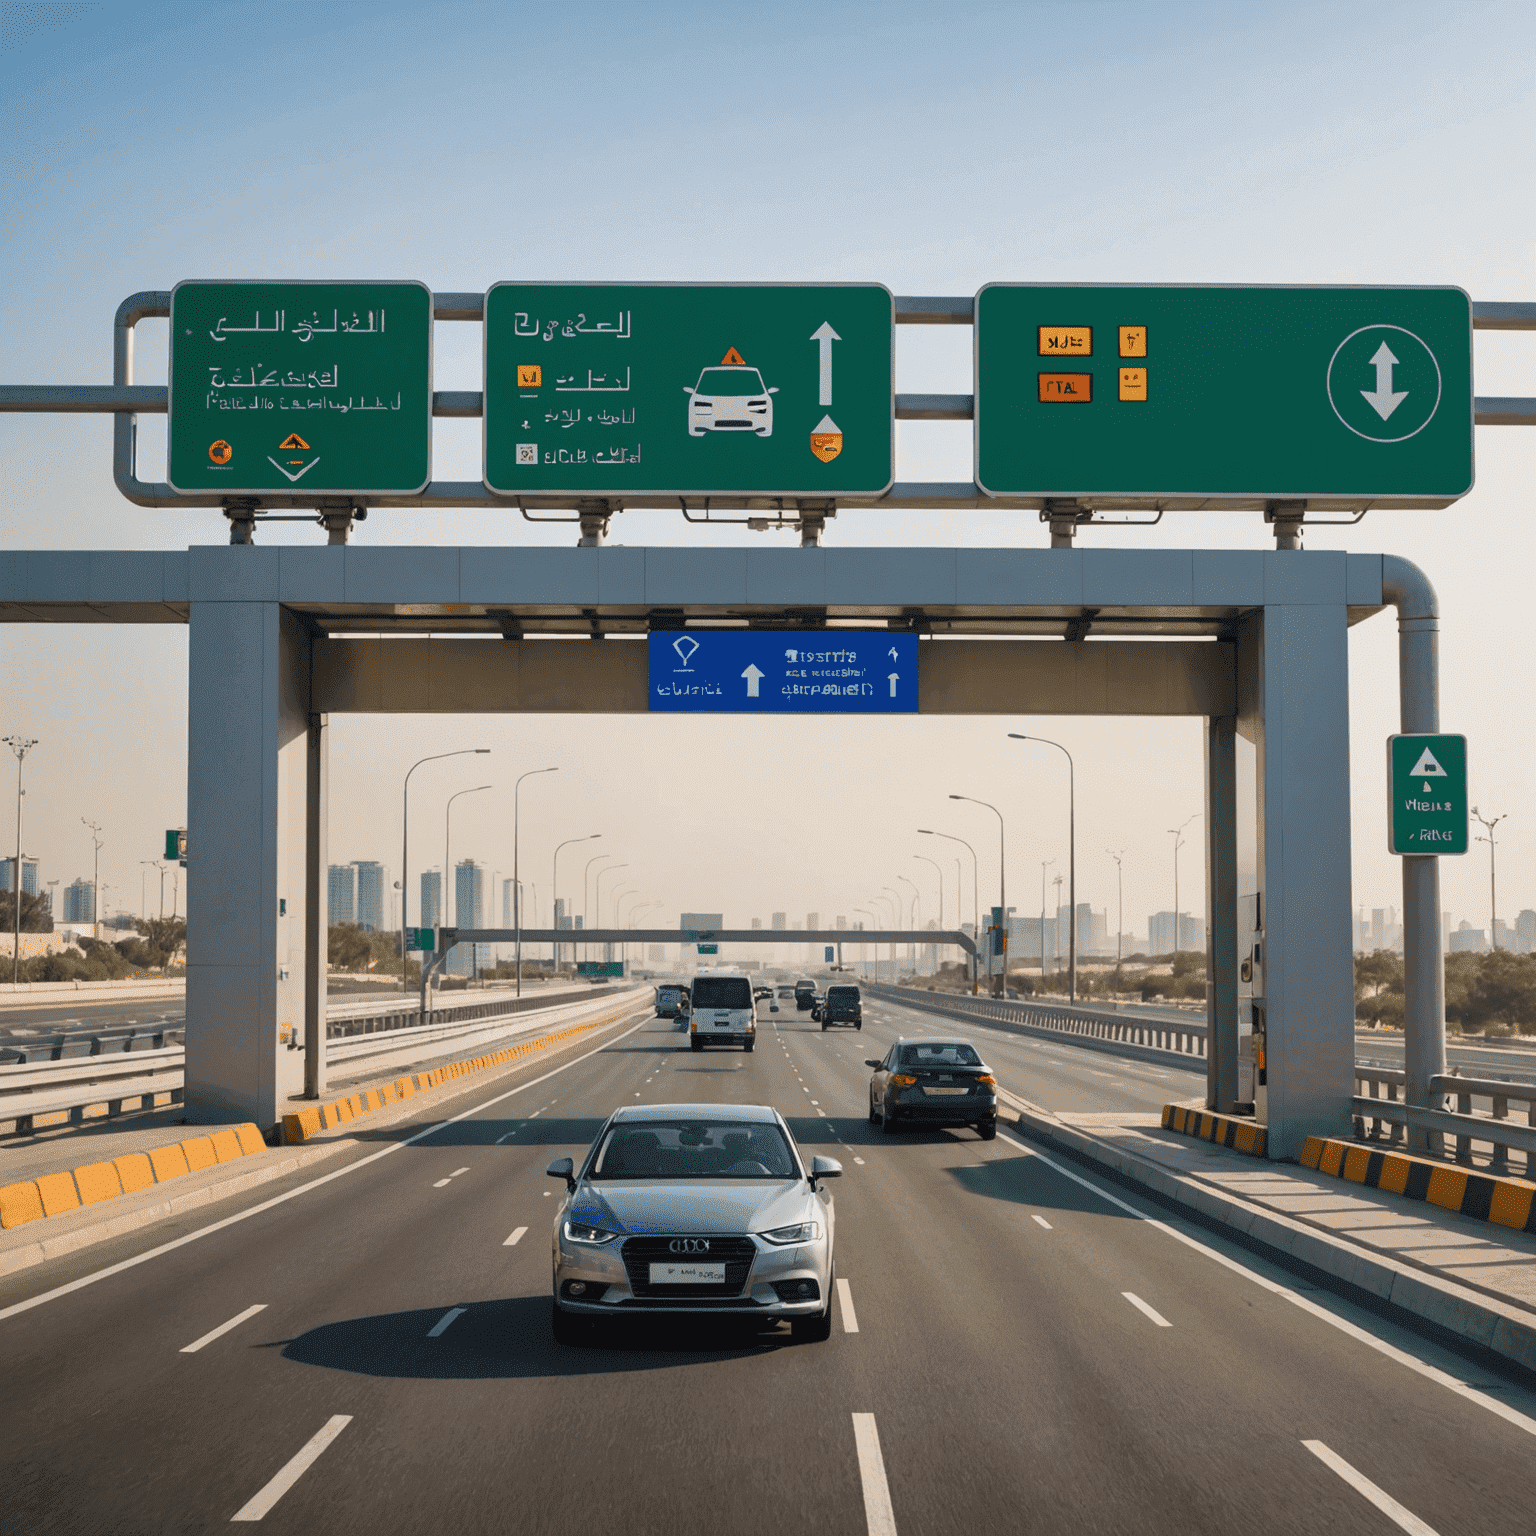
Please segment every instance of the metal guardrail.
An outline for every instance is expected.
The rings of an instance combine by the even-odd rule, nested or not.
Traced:
[[[148,1048],[87,1051],[83,1046],[153,1038],[144,1036],[66,1042],[61,1055],[50,1041],[47,1058],[0,1063],[0,1122],[13,1121],[17,1135],[32,1132],[36,1116],[69,1110],[71,1123],[82,1123],[86,1107],[105,1102],[112,1117],[128,1108],[151,1109],[157,1095],[169,1093],[173,1104],[183,1098],[185,1051],[181,1043]],[[621,988],[597,988],[575,1000],[515,999],[434,1011],[423,1026],[415,1010],[408,1011],[409,1024],[385,1025],[392,1015],[332,1022],[368,1026],[339,1036],[328,1027],[327,1059],[330,1064],[386,1064],[381,1058],[392,1056],[409,1061],[422,1047],[445,1041],[468,1045],[506,1030],[499,1027],[507,1018],[537,1010],[551,1017],[529,1020],[530,1031],[567,1013],[614,1000]]]
[[[888,993],[898,1000],[921,1000],[925,1006],[966,1016],[1020,1024],[1057,1033],[1205,1060],[1207,1028],[1204,1024],[1129,1016],[1064,1007],[1059,1005],[975,997],[876,983],[865,983],[868,990]]]
[[[430,1009],[424,1022],[418,1007],[414,1005],[385,1012],[359,1014],[328,1018],[326,1032],[327,1041],[347,1039],[353,1036],[420,1027],[424,1024],[470,1023],[474,1020],[557,1006],[576,1000],[564,995],[555,999],[539,995],[525,996],[520,999],[510,995],[480,1003],[463,1004]],[[603,987],[581,994],[581,998],[604,995],[614,989]]]
[[[1536,1086],[1497,1079],[1470,1078],[1456,1074],[1436,1075],[1430,1079],[1431,1091],[1455,1100],[1455,1109],[1418,1109],[1404,1103],[1405,1071],[1356,1065],[1356,1087],[1368,1090],[1353,1097],[1354,1133],[1360,1141],[1383,1141],[1390,1146],[1406,1146],[1406,1130],[1410,1124],[1452,1139],[1454,1146],[1442,1150],[1460,1166],[1474,1166],[1477,1157],[1486,1155],[1488,1172],[1536,1178]],[[1526,1105],[1525,1126],[1510,1118],[1510,1102]],[[1474,1098],[1491,1100],[1491,1114],[1473,1112]],[[1492,1150],[1481,1153],[1478,1143]]]

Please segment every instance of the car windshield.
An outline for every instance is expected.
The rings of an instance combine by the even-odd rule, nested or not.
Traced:
[[[855,987],[839,986],[829,988],[827,995],[829,1000],[852,1002],[859,1000],[859,990]]]
[[[694,984],[692,1001],[695,1009],[742,1009],[752,1007],[751,987],[744,977],[716,977],[712,978],[699,978]]]
[[[594,1160],[589,1177],[596,1181],[626,1179],[788,1179],[798,1177],[796,1163],[781,1129],[774,1123],[707,1119],[629,1122],[613,1125]]]
[[[701,373],[695,394],[710,396],[736,396],[765,394],[766,390],[757,368],[742,368],[730,367],[706,369]]]
[[[929,1044],[903,1045],[900,1054],[900,1065],[905,1067],[981,1066],[980,1059],[972,1047],[962,1042],[941,1042]]]

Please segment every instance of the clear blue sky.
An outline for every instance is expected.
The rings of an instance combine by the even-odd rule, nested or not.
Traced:
[[[0,4],[3,212],[0,249],[0,380],[91,382],[109,378],[111,314],[124,294],[194,276],[397,276],[468,290],[505,278],[862,279],[905,293],[968,293],[993,279],[1457,283],[1479,298],[1536,298],[1536,183],[1531,156],[1536,9],[1528,5],[779,4],[711,12],[695,5],[204,4]],[[333,816],[333,857],[398,859],[392,827],[396,766],[443,733],[496,738],[497,771],[561,760],[527,856],[595,816],[666,909],[848,911],[910,864],[919,840],[890,829],[930,825],[950,788],[1011,803],[1010,882],[1028,889],[1042,859],[1064,854],[1057,780],[1049,764],[1021,765],[999,721],[844,726],[849,751],[802,796],[803,736],[772,722],[749,731],[750,765],[731,784],[681,785],[651,723],[536,719],[443,725],[349,721],[336,739],[336,771],[366,787]],[[139,860],[183,814],[185,633],[13,630],[0,639],[0,725],[40,738],[26,843],[63,880],[89,871],[82,813],[110,827],[102,877],[136,908]],[[1477,490],[1449,513],[1375,513],[1354,530],[1316,529],[1308,546],[1399,551],[1430,570],[1444,598],[1444,723],[1471,736],[1474,790],[1484,807],[1512,812],[1501,854],[1501,911],[1536,905],[1530,585],[1536,430],[1480,428]],[[1114,892],[1105,846],[1127,847],[1127,926],[1171,902],[1167,828],[1201,805],[1193,725],[1037,720],[1079,753],[1080,895],[1103,907]],[[106,418],[0,418],[0,546],[178,547],[223,540],[222,518],[129,508],[112,491]],[[1367,907],[1399,904],[1396,863],[1385,853],[1380,741],[1395,725],[1395,644],[1387,615],[1354,631],[1355,893]],[[827,537],[839,544],[1041,544],[1033,514],[844,513]],[[566,538],[494,515],[375,513],[357,536],[368,542],[534,542]],[[1094,544],[1264,547],[1269,537],[1256,515],[1170,516],[1158,529],[1089,533]],[[899,388],[967,389],[969,331],[901,334]],[[958,479],[969,473],[969,430],[953,424],[902,424],[900,477]],[[1477,338],[1478,393],[1536,395],[1536,336]],[[625,514],[612,532],[623,543],[788,539],[686,529],[674,514]],[[438,327],[438,388],[478,388],[478,327]],[[1483,849],[1446,867],[1447,904],[1485,925],[1487,863]],[[464,851],[506,864],[509,817],[492,796],[464,822]],[[436,474],[477,476],[477,422],[438,423]],[[721,873],[701,886],[677,851],[701,825],[722,839]],[[164,322],[144,326],[140,380],[164,377]],[[164,434],[145,420],[144,471],[153,474]],[[1199,859],[1188,860],[1182,904],[1199,910]],[[266,542],[317,537],[291,524],[261,531]]]

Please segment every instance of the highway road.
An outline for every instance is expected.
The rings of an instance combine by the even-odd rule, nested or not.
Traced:
[[[802,1014],[761,1012],[757,1051],[693,1054],[673,1024],[640,1014],[580,1053],[475,1084],[433,1119],[363,1135],[363,1144],[260,1193],[0,1281],[0,1530],[200,1533],[257,1519],[274,1532],[626,1532],[678,1536],[768,1533],[1178,1532],[1498,1533],[1527,1529],[1536,1500],[1536,1392],[1319,1290],[1006,1130],[987,1144],[967,1130],[883,1134],[865,1121],[867,1068],[897,1034],[961,1029],[907,1006],[871,1001],[863,1030],[822,1032]],[[550,1158],[582,1153],[613,1106],[676,1101],[775,1103],[806,1150],[836,1156],[838,1314],[830,1341],[806,1344],[730,1326],[627,1323],[585,1348],[556,1347],[549,1334]],[[1147,1108],[1195,1078],[965,1026],[1014,1092],[1061,1109]]]

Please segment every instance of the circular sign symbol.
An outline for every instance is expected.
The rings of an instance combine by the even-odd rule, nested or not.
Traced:
[[[226,441],[221,439],[215,441],[209,446],[208,453],[210,460],[217,465],[224,465],[231,461],[233,453],[232,446]]]
[[[1400,326],[1376,323],[1352,331],[1336,348],[1327,370],[1326,387],[1333,411],[1344,426],[1358,436],[1377,443],[1394,443],[1408,440],[1426,427],[1437,411],[1442,391],[1441,369],[1432,351],[1420,337]]]

